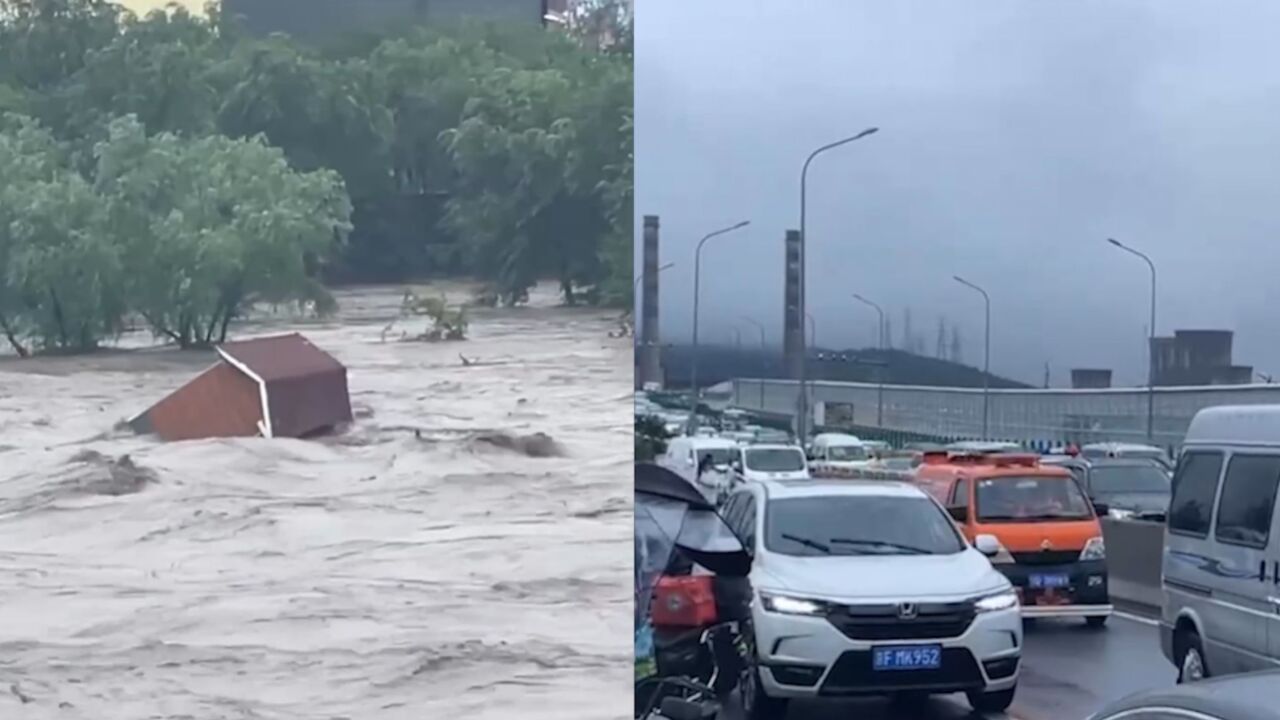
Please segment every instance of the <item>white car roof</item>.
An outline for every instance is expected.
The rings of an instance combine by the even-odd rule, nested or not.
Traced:
[[[915,498],[928,497],[922,489],[911,483],[887,480],[860,480],[856,482],[814,480],[769,480],[762,483],[767,489],[770,498],[818,497],[841,496],[872,497],[898,497]]]
[[[1018,443],[998,441],[957,441],[944,446],[948,449],[959,450],[982,451],[986,451],[1010,449],[1022,449]]]
[[[693,449],[697,450],[702,449],[729,449],[737,447],[737,443],[734,440],[717,436],[687,436],[687,440]]]
[[[1134,450],[1145,451],[1155,450],[1159,451],[1161,449],[1151,445],[1135,443],[1113,442],[1105,442],[1101,443],[1092,443],[1082,446],[1082,450],[1089,449],[1091,450],[1096,449],[1116,451]]]
[[[813,440],[814,445],[822,444],[833,445],[864,445],[863,441],[856,436],[843,433],[822,433],[815,436]]]
[[[795,445],[779,443],[757,443],[745,447],[744,450],[788,450],[798,452],[803,452],[801,448]]]
[[[1205,408],[1197,412],[1190,423],[1183,444],[1208,444],[1280,446],[1280,405],[1247,405],[1243,406],[1221,406]]]

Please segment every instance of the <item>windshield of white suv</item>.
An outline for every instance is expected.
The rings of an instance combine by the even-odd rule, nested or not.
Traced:
[[[977,518],[986,522],[1012,522],[1082,520],[1093,517],[1092,509],[1076,481],[1070,477],[1044,475],[1040,476],[1006,476],[983,479],[977,482],[975,495]]]
[[[958,553],[965,547],[949,518],[929,499],[921,497],[885,497],[836,495],[777,499],[768,501],[765,521],[766,547],[772,553],[795,556],[874,555],[933,555]]]
[[[763,449],[749,449],[744,452],[746,468],[753,471],[764,472],[796,472],[804,469],[804,459],[802,454],[798,449],[770,448]]]
[[[865,447],[857,445],[836,445],[827,447],[826,452],[827,459],[834,461],[859,461],[868,459],[868,454]]]

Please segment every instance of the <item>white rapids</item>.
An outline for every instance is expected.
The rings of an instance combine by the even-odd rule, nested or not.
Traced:
[[[546,293],[535,294],[533,308],[476,311],[468,342],[428,344],[396,341],[402,328],[420,332],[424,319],[383,332],[399,308],[395,291],[369,289],[340,293],[340,315],[324,322],[261,316],[238,328],[237,338],[297,329],[347,365],[356,423],[344,433],[317,441],[242,439],[163,443],[112,428],[189,379],[212,361],[212,353],[155,349],[72,358],[0,359],[0,717],[27,720],[253,719],[258,720],[606,720],[631,716],[632,358],[630,339],[611,338],[615,314],[553,307]],[[486,434],[522,436],[541,432],[556,440],[562,456],[539,457],[479,439]]]

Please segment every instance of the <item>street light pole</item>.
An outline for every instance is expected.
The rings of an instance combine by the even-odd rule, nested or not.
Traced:
[[[989,420],[990,344],[991,317],[990,312],[990,298],[986,291],[980,287],[958,276],[952,276],[956,281],[980,293],[984,299],[985,311],[984,362],[983,379],[983,404],[982,427],[983,440],[988,439]]]
[[[635,279],[633,286],[633,305],[634,300],[638,298],[640,291],[640,284],[646,278],[646,273],[642,271],[639,276]],[[655,274],[659,274],[664,271],[672,267],[676,264],[673,262],[662,265],[655,270]],[[639,332],[639,322],[632,322],[636,326],[633,330],[633,334],[638,341],[641,336]],[[639,319],[639,316],[633,314],[633,321]]]
[[[700,257],[704,244],[710,239],[733,231],[749,225],[750,221],[743,221],[712,232],[704,236],[698,243],[695,250],[694,294],[693,305],[693,336],[692,340],[693,350],[691,373],[691,386],[692,406],[689,421],[686,425],[686,434],[697,428],[700,391],[697,383],[698,369],[698,342],[700,287]]]
[[[871,127],[859,133],[822,146],[810,153],[803,164],[800,181],[800,224],[799,263],[800,267],[799,288],[799,311],[802,316],[806,313],[806,291],[807,287],[806,274],[807,243],[806,228],[807,190],[807,173],[813,160],[820,154],[855,141],[877,132],[879,128]],[[799,405],[796,425],[801,444],[805,443],[808,433],[807,361],[806,338],[802,326],[800,333],[800,352]]]
[[[758,329],[760,336],[760,345],[761,353],[764,354],[766,350],[766,336],[764,326],[760,323],[751,318],[742,315],[740,319],[754,326]],[[765,389],[763,371],[759,380],[759,410],[764,411]],[[767,367],[765,369],[767,373]]]
[[[764,327],[762,324],[749,317],[741,316],[741,320],[750,324],[758,330],[760,337],[760,347],[762,351],[766,348],[766,335]]]
[[[1150,316],[1148,343],[1148,356],[1149,361],[1148,376],[1147,439],[1149,443],[1154,443],[1154,391],[1155,369],[1154,340],[1156,336],[1156,270],[1153,262],[1147,255],[1112,238],[1108,238],[1108,242],[1118,248],[1136,256],[1145,261],[1149,268],[1151,281]]]
[[[642,272],[634,281],[633,290],[633,296],[639,293],[639,289],[640,283],[645,279],[645,273]],[[675,262],[671,262],[661,266],[656,269],[655,273],[660,273],[675,266]]]
[[[867,299],[859,294],[855,293],[851,296],[856,300],[875,309],[878,314],[879,321],[878,326],[879,327],[877,349],[883,350],[885,331],[885,317],[883,309],[880,305]],[[877,427],[883,427],[883,392],[884,386],[882,370],[878,366],[876,372],[878,381],[877,386]]]
[[[885,314],[881,306],[856,293],[851,296],[856,300],[872,308],[878,313],[879,335],[877,345],[877,349],[884,350],[885,322]]]

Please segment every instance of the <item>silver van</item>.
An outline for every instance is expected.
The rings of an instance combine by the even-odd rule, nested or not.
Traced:
[[[1162,612],[1160,628],[1162,651],[1178,669],[1179,682],[1280,666],[1280,514],[1275,511],[1280,475],[1280,405],[1208,407],[1194,415],[1174,472],[1162,558]]]

